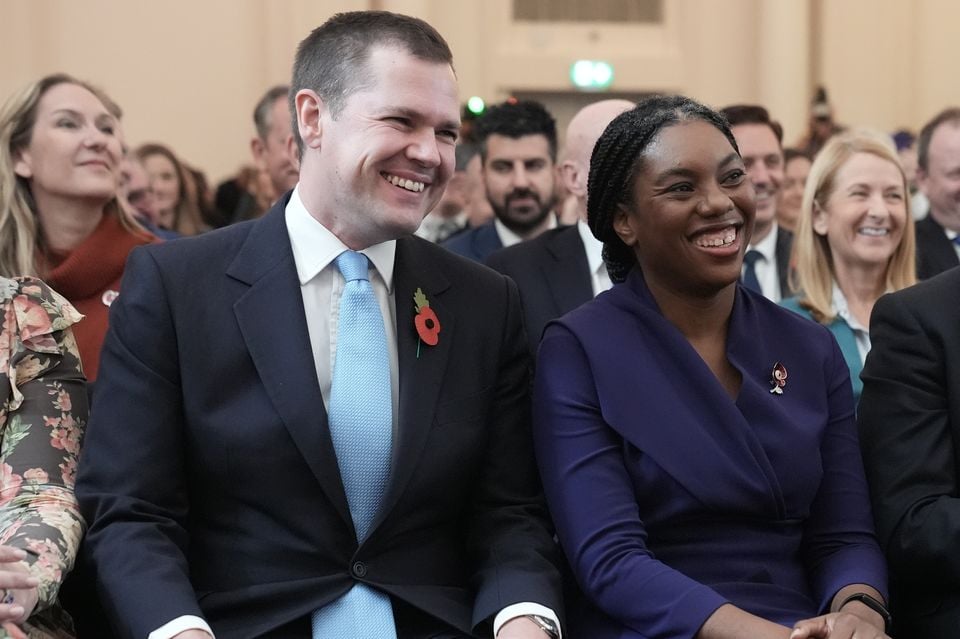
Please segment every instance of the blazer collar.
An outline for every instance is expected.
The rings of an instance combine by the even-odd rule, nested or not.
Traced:
[[[289,193],[261,219],[251,223],[250,232],[227,271],[227,275],[249,285],[249,289],[236,300],[234,310],[243,339],[266,392],[294,442],[319,482],[322,489],[347,524],[353,525],[327,424],[327,419],[311,349],[300,288],[284,216]]]

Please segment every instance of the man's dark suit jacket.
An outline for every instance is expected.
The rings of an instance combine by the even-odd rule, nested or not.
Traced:
[[[960,264],[954,245],[946,235],[943,227],[929,215],[915,223],[917,258],[917,275],[919,279],[928,279],[942,272]]]
[[[778,229],[778,235],[775,250],[775,255],[777,263],[777,269],[781,292],[781,298],[786,299],[792,296],[794,292],[790,284],[789,277],[792,246],[794,236],[792,232],[780,226]]]
[[[394,602],[400,638],[489,636],[492,616],[509,604],[531,600],[561,611],[555,552],[532,454],[528,390],[529,360],[516,287],[509,279],[411,236],[397,241],[394,279],[400,376],[399,424],[389,488],[371,535],[358,547],[327,424],[284,215],[285,197],[265,218],[131,253],[120,298],[114,303],[77,488],[103,598],[122,636],[140,638],[180,615],[204,616],[220,639],[255,637],[309,637],[308,616],[361,581],[388,593]],[[437,346],[418,345],[413,294],[421,287],[442,325]]]
[[[883,297],[875,304],[871,319],[871,348],[862,373],[864,385],[858,413],[860,437],[880,543],[889,563],[892,604],[896,639],[955,639],[960,629],[960,408],[960,267],[909,288]]]
[[[535,355],[544,328],[549,321],[561,316],[593,298],[592,278],[585,249],[577,225],[547,231],[534,239],[493,253],[487,260],[487,265],[501,273],[509,276],[518,284],[531,353]]]
[[[494,252],[504,247],[503,246],[495,227],[493,219],[486,224],[472,228],[468,228],[446,240],[441,246],[454,253],[478,262],[483,263]]]

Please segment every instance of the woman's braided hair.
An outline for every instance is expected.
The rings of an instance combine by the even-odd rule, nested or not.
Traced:
[[[623,243],[613,228],[613,222],[620,206],[632,206],[633,188],[644,151],[662,129],[684,121],[701,120],[714,126],[725,135],[735,150],[739,151],[729,125],[721,114],[689,98],[682,96],[655,96],[640,102],[637,106],[615,118],[607,127],[596,143],[591,158],[588,182],[588,222],[593,235],[603,243],[603,258],[612,282],[622,282],[636,263],[636,257],[632,248]]]

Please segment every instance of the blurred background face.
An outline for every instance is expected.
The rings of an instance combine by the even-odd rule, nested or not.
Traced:
[[[266,139],[255,138],[253,148],[254,155],[259,167],[269,176],[275,199],[279,197],[295,186],[299,178],[298,162],[295,155],[291,154],[291,147],[290,142],[292,138],[291,119],[286,99],[282,98],[275,101],[270,115],[270,128]]]
[[[158,213],[158,223],[168,228],[172,220],[175,207],[178,201],[181,188],[181,182],[175,165],[165,156],[161,154],[152,154],[143,158],[143,165],[149,177],[156,201],[156,206]]]
[[[856,153],[836,172],[834,189],[822,207],[815,213],[813,227],[815,232],[826,237],[835,265],[886,266],[901,241],[907,219],[906,195],[903,177],[899,167],[890,161],[869,153]]]
[[[492,133],[486,140],[486,158],[483,165],[483,175],[487,197],[498,219],[513,231],[522,232],[538,227],[551,211],[555,202],[555,173],[548,140],[544,135],[527,135],[516,139]]]
[[[784,177],[782,148],[771,127],[765,124],[743,124],[732,127],[732,131],[736,140],[745,166],[756,195],[756,228],[753,241],[758,242],[762,240],[775,218],[777,202]]]
[[[61,199],[78,199],[107,202],[116,195],[122,149],[118,123],[96,96],[82,86],[64,83],[52,87],[39,99],[36,118],[28,146],[16,154],[14,168],[17,175],[28,180],[32,193],[39,206],[45,201]]]
[[[795,157],[784,165],[784,178],[776,211],[778,222],[790,231],[795,230],[800,212],[805,184],[811,167],[811,162],[805,157]]]
[[[930,213],[939,224],[956,230],[960,227],[960,125],[948,122],[936,128],[931,138],[928,150],[927,171],[918,171],[918,183],[930,201]]]
[[[121,167],[120,195],[124,198],[133,210],[138,218],[152,224],[157,224],[157,214],[156,199],[147,173],[142,164],[134,156],[129,156],[123,159]]]

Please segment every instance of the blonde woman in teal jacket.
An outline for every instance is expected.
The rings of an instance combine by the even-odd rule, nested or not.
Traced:
[[[793,279],[798,295],[783,301],[783,306],[828,327],[835,336],[850,370],[855,398],[859,400],[862,384],[859,375],[870,347],[869,326],[873,305],[883,294],[915,284],[915,240],[906,179],[889,136],[871,130],[855,130],[832,137],[815,159],[807,180],[793,248]]]

